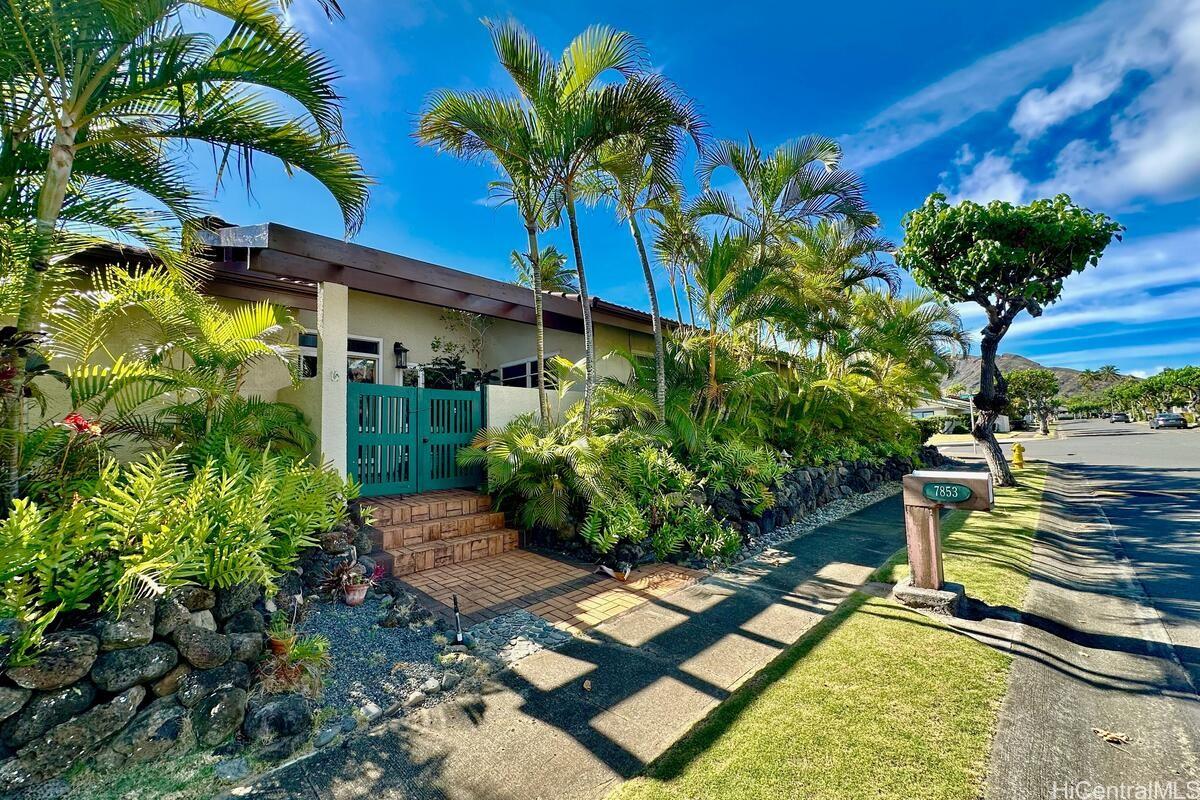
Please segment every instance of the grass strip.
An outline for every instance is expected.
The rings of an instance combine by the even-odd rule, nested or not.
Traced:
[[[656,800],[660,798],[806,798],[840,800],[849,797],[967,800],[978,796],[1011,658],[889,601],[857,594],[712,712],[694,730],[648,767],[643,776],[627,783],[610,796],[622,800]],[[944,523],[946,578],[966,585],[969,594],[992,605],[1021,606],[1027,585],[1033,535],[1036,530],[1045,476],[1044,466],[1036,465],[1020,473],[1021,487],[998,490],[995,513],[955,514]],[[903,551],[877,572],[878,580],[896,581],[908,571]]]

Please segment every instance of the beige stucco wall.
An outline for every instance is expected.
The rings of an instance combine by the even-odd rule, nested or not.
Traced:
[[[486,416],[484,423],[486,427],[500,427],[522,414],[538,414],[538,392],[536,388],[531,388],[491,385],[486,387],[486,400],[485,404]],[[581,391],[572,390],[561,394],[553,391],[548,393],[552,415],[557,419],[561,419],[563,412],[584,399]]]
[[[452,331],[442,318],[443,308],[351,290],[349,294],[349,335],[383,339],[384,360],[381,381],[391,385],[400,383],[391,356],[393,344],[399,340],[409,349],[409,364],[428,363],[436,355],[431,346],[434,337],[451,339],[465,345],[468,338],[460,331]],[[468,367],[488,370],[523,359],[532,358],[536,350],[535,331],[532,325],[510,320],[496,319],[487,330],[482,351],[482,363],[475,364],[467,357]],[[596,326],[596,351],[601,356],[615,349],[626,349],[641,352],[653,352],[652,336],[601,324]],[[547,328],[544,335],[546,352],[577,361],[583,358],[583,338],[581,334]],[[621,358],[602,360],[597,369],[602,376],[626,378],[630,368]]]

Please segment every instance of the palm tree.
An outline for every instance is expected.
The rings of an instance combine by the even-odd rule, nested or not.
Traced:
[[[717,217],[726,221],[737,232],[764,249],[779,245],[790,237],[798,226],[822,219],[845,220],[862,229],[871,229],[878,220],[866,207],[861,180],[852,172],[840,168],[841,148],[831,139],[819,136],[806,136],[782,145],[766,157],[751,138],[746,144],[723,140],[711,146],[701,160],[697,171],[704,190],[691,206],[692,213],[700,217]],[[730,169],[747,196],[747,204],[743,206],[731,195],[712,186],[713,176],[719,169]]]
[[[695,217],[686,211],[676,197],[671,196],[658,200],[655,209],[657,213],[649,219],[655,230],[654,248],[657,260],[665,266],[679,326],[684,326],[677,284],[682,283],[688,301],[691,325],[696,326],[695,310],[688,287],[689,276],[693,266],[698,260],[705,247],[705,240],[696,223]]]
[[[855,337],[864,344],[870,366],[869,373],[890,403],[898,406],[909,405],[921,395],[937,393],[942,380],[952,371],[952,359],[969,353],[970,337],[963,329],[960,314],[952,307],[927,291],[917,291],[898,297],[882,291],[869,289],[855,295],[853,321]]]
[[[512,203],[517,209],[525,229],[528,251],[521,256],[529,262],[530,287],[533,293],[540,418],[544,426],[549,422],[551,411],[545,384],[543,285],[544,270],[541,264],[542,252],[538,239],[552,212],[554,194],[539,158],[539,124],[531,110],[515,97],[505,97],[492,92],[462,92],[441,89],[430,96],[419,119],[415,136],[419,142],[470,160],[491,160],[505,177],[491,183],[491,191],[503,204]]]
[[[60,222],[90,203],[93,215],[102,215],[105,199],[126,201],[137,192],[158,201],[176,220],[191,222],[199,199],[189,180],[190,164],[185,144],[210,146],[217,155],[218,182],[227,171],[237,171],[248,184],[255,153],[277,157],[287,169],[307,172],[326,187],[340,206],[348,235],[361,227],[370,183],[344,139],[332,65],[283,22],[278,2],[246,3],[233,0],[156,0],[114,4],[105,0],[10,0],[0,17],[0,205],[33,220],[31,240],[22,272],[16,320],[18,330],[34,331],[42,313],[48,273],[55,271]],[[6,401],[3,426],[13,432],[0,494],[15,495],[21,400]],[[189,30],[184,17],[191,9],[229,18],[231,29],[221,39]],[[25,381],[24,361],[9,357],[7,367],[18,399]]]
[[[696,266],[694,277],[696,299],[707,327],[691,337],[702,342],[708,354],[708,373],[705,394],[710,406],[721,404],[727,389],[718,379],[718,349],[733,342],[738,331],[746,325],[757,325],[769,311],[774,301],[764,290],[773,271],[778,268],[778,263],[762,253],[747,238],[727,235],[719,238],[715,236]]]
[[[681,136],[694,112],[680,100],[674,87],[659,76],[645,73],[646,55],[640,43],[630,35],[604,26],[592,26],[574,39],[555,61],[529,33],[513,20],[498,25],[488,22],[501,64],[513,80],[537,125],[537,164],[567,216],[577,274],[583,322],[586,369],[583,422],[585,431],[590,428],[593,395],[597,381],[595,344],[589,291],[579,234],[576,205],[581,193],[580,183],[602,144],[627,136],[639,137],[650,160],[669,164],[681,147]],[[613,71],[626,80],[601,84],[601,76]]]
[[[639,137],[624,137],[610,142],[598,148],[591,177],[595,181],[584,190],[591,196],[609,200],[615,207],[619,218],[628,224],[642,266],[651,307],[652,329],[655,346],[656,403],[660,416],[665,414],[666,392],[662,322],[655,280],[638,220],[639,214],[656,210],[660,202],[669,206],[677,206],[681,191],[675,180],[675,163],[650,160]],[[681,127],[697,136],[702,125],[697,117],[690,115]]]
[[[1114,383],[1118,381],[1123,377],[1118,368],[1114,365],[1103,365],[1097,370],[1096,374],[1101,381],[1107,383]]]
[[[567,257],[553,245],[543,247],[537,260],[540,270],[540,285],[543,292],[577,293],[578,289],[574,271],[566,265]],[[532,288],[538,278],[533,273],[533,262],[523,253],[515,250],[509,255],[516,277],[517,285]]]

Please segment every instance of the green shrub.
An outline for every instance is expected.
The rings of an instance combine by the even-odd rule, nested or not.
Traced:
[[[578,535],[600,554],[610,553],[622,543],[644,544],[660,561],[685,550],[712,559],[736,551],[741,541],[736,531],[720,528],[697,503],[703,496],[703,482],[655,435],[632,427],[613,432],[582,435],[572,421],[545,429],[530,416],[522,416],[502,428],[485,430],[458,457],[462,464],[486,469],[489,489],[500,505],[513,510],[521,526],[553,531],[564,537]],[[768,449],[736,445],[721,447],[714,445],[700,466],[718,479],[767,504],[773,500],[768,489],[783,469]]]
[[[740,439],[717,440],[710,438],[702,444],[695,455],[695,468],[698,474],[703,477],[710,488],[719,491],[734,489],[739,492],[758,515],[775,504],[771,489],[784,474],[786,467],[778,454],[769,447],[751,445]]]
[[[222,460],[211,459],[192,473],[180,455],[160,453],[124,467],[107,462],[89,492],[66,504],[39,505],[25,498],[16,501],[0,528],[0,616],[16,617],[25,629],[16,646],[19,655],[65,614],[119,608],[135,597],[155,595],[170,587],[190,583],[218,589],[246,581],[268,586],[294,562],[301,548],[315,544],[314,534],[346,522],[346,504],[358,491],[334,472],[269,454],[252,457],[231,449]]]
[[[682,536],[688,550],[695,555],[707,561],[726,560],[733,557],[741,547],[741,535],[731,527],[718,522],[713,516],[710,508],[692,504],[680,507],[664,527],[674,535]]]

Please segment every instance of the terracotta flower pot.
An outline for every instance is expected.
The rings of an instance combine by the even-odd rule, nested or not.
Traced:
[[[350,585],[345,587],[344,602],[349,606],[357,606],[363,603],[369,586],[365,584]]]
[[[285,638],[276,638],[268,636],[268,646],[272,653],[278,656],[284,656],[289,652],[295,641],[295,637]]]

